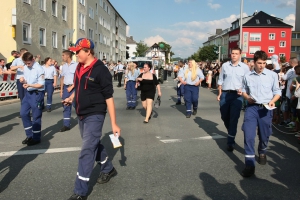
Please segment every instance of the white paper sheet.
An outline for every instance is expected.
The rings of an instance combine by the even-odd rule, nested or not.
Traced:
[[[110,134],[109,136],[113,145],[114,148],[117,148],[122,146],[122,145],[119,140],[119,137],[114,135],[115,134]]]
[[[273,110],[277,108],[276,106],[275,108],[275,106],[271,108],[269,105],[266,104],[264,105],[266,109],[271,110]]]

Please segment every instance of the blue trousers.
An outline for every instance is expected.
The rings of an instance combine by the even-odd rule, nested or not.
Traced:
[[[76,179],[75,184],[74,193],[82,196],[86,196],[88,192],[88,184],[92,171],[94,167],[95,160],[100,166],[101,172],[106,173],[110,172],[114,168],[111,162],[108,158],[108,156],[104,147],[101,143],[100,139],[102,135],[102,129],[105,118],[105,115],[92,115],[78,121],[81,136],[82,140],[82,146],[79,158],[78,170]]]
[[[244,138],[245,160],[245,164],[249,166],[255,166],[255,148],[254,150],[255,143],[255,139],[257,127],[258,127],[258,135],[259,139],[258,152],[260,154],[265,154],[267,147],[269,139],[269,137],[272,133],[272,128],[271,124],[272,124],[273,111],[267,110],[267,109],[263,107],[259,107],[258,105],[251,105],[249,104],[245,111],[244,122],[242,126],[242,130],[244,131]]]
[[[47,94],[47,106],[46,104],[47,109],[51,109],[52,102],[52,98],[54,90],[54,85],[53,87],[54,80],[50,80],[52,79],[48,80],[45,80],[45,91]]]
[[[135,87],[136,82],[134,81],[127,81],[126,86],[126,93],[127,103],[127,107],[136,107],[137,91],[137,89]]]
[[[26,91],[27,90],[23,87],[23,83],[20,82],[18,78],[16,84],[17,84],[18,96],[18,98],[19,96],[21,103],[25,95]]]
[[[20,113],[25,131],[27,137],[39,141],[41,138],[41,126],[42,120],[41,122],[42,115],[42,111],[44,99],[44,91],[32,91],[34,92],[27,91],[24,98],[23,99],[21,105],[21,109]],[[30,110],[32,110],[32,119],[31,121]]]
[[[184,98],[186,106],[186,114],[191,114],[192,110],[197,110],[198,106],[199,91],[199,87],[197,86],[189,85],[185,85],[184,88]]]
[[[177,89],[177,102],[181,103],[181,97],[185,98],[184,97],[184,86],[182,83],[179,88],[178,86]]]
[[[67,127],[70,127],[71,116],[72,106],[69,106],[63,105],[63,125]],[[68,86],[64,85],[63,88],[63,93],[62,98],[63,100],[71,96],[74,91],[74,89],[70,92],[67,91]]]
[[[228,134],[227,144],[230,145],[234,145],[235,143],[235,138],[237,131],[237,126],[243,102],[243,97],[235,93],[222,92],[220,99],[220,107],[221,117],[227,130]]]

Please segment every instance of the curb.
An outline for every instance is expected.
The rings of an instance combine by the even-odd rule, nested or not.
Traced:
[[[0,106],[2,106],[16,103],[20,102],[20,99],[14,99],[12,100],[8,100],[0,101]],[[60,90],[57,90],[52,93],[54,94],[60,93]],[[46,94],[45,96],[47,96]]]

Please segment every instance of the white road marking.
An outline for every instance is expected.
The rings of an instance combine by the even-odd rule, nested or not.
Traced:
[[[63,148],[45,149],[27,150],[19,151],[1,152],[0,153],[0,157],[14,156],[19,155],[30,155],[41,154],[58,153],[67,152],[80,151],[81,149],[81,147],[70,147],[68,148]]]
[[[166,143],[176,143],[185,141],[190,140],[211,140],[222,139],[227,138],[218,134],[213,133],[213,136],[206,136],[194,138],[182,139],[172,139],[160,140],[161,142]]]

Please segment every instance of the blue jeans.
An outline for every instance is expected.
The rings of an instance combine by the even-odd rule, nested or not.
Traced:
[[[126,86],[126,93],[127,103],[127,107],[136,107],[137,91],[137,89],[135,87],[136,81],[127,81]]]
[[[220,107],[221,117],[223,121],[228,133],[228,137],[227,144],[231,146],[235,144],[235,138],[237,131],[237,126],[243,102],[243,97],[235,93],[222,92],[220,99]]]

